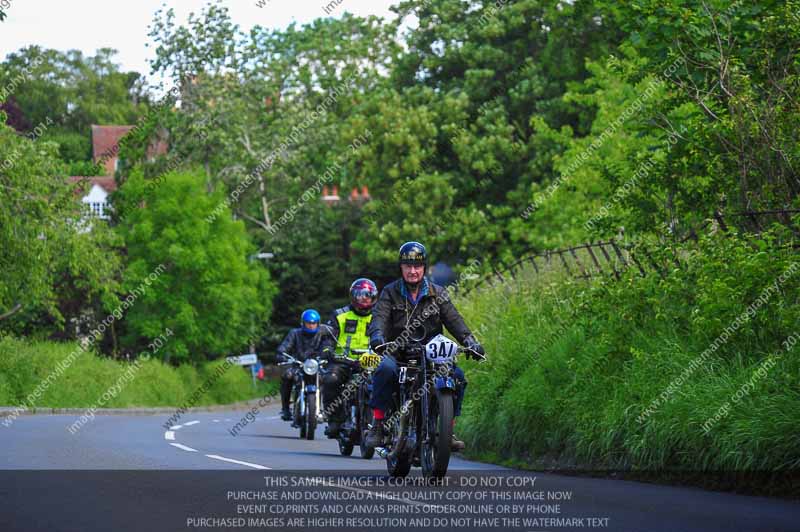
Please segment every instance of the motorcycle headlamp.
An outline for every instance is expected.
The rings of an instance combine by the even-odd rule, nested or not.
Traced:
[[[317,372],[319,367],[319,363],[314,359],[306,359],[303,364],[303,371],[308,375],[315,375]]]

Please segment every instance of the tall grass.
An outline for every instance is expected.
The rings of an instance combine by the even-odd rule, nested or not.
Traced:
[[[28,396],[55,371],[57,364],[77,348],[74,343],[36,342],[9,337],[0,337],[0,405],[16,406],[24,403],[28,406],[49,407],[145,407],[182,405],[213,374],[220,361],[210,362],[196,367],[188,364],[174,367],[153,359],[140,363],[138,368],[131,363],[104,358],[89,352],[82,353],[58,378],[52,379],[39,398],[34,398],[33,405],[27,403]],[[207,393],[199,397],[196,406],[229,403],[261,396],[278,388],[276,383],[260,383],[255,389],[249,374],[239,367],[231,367],[212,383]],[[119,381],[120,385],[118,393],[100,405],[100,398]],[[130,377],[120,380],[127,372]]]
[[[776,247],[767,235],[763,240],[707,238],[694,247],[681,250],[684,264],[661,275],[627,272],[621,280],[605,279],[590,282],[574,280],[556,269],[537,276],[529,270],[507,285],[473,292],[458,303],[469,324],[480,331],[490,359],[482,364],[466,363],[469,386],[459,427],[473,456],[514,461],[537,467],[628,470],[754,471],[800,469],[800,345],[788,351],[782,343],[791,335],[800,332],[800,256],[789,249]],[[795,262],[798,268],[760,308],[691,374],[649,415],[641,415],[761,293]],[[727,401],[732,407],[706,432],[702,427]],[[772,355],[775,362],[763,378],[755,372]],[[753,383],[750,392],[736,401],[731,400],[746,383]]]

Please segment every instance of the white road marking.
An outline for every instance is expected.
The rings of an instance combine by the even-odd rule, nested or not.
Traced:
[[[229,418],[225,418],[225,421],[228,422],[232,421],[233,420]]]
[[[216,423],[220,422],[220,420],[216,419],[214,419],[213,422]]]
[[[175,447],[176,447],[185,451],[193,452],[197,452],[198,451],[194,449],[178,443],[171,443],[169,444]]]
[[[270,469],[269,467],[261,465],[232,459],[223,457],[218,455],[211,455],[207,454],[204,456],[214,459],[246,466],[254,468],[263,470]]]
[[[184,426],[189,426],[200,423],[201,422],[194,420],[196,421],[191,421],[184,424]]]
[[[183,427],[181,426],[183,425],[175,425],[171,427],[170,426],[170,430],[177,430]]]
[[[341,489],[364,494],[371,494],[379,498],[384,498],[402,502],[410,505],[423,507],[440,508],[439,506],[411,500],[404,498],[397,498],[393,495],[349,486],[342,486],[327,481],[313,480],[318,484],[328,487]],[[209,458],[245,466],[261,470],[271,470],[272,468],[258,464],[232,459],[217,455],[206,454],[205,456]],[[170,445],[189,452],[197,452],[199,451],[179,443],[170,443]],[[165,434],[165,439],[170,440],[175,440],[174,432],[168,430]],[[199,423],[198,420],[184,424],[189,425]],[[275,416],[266,419],[276,419],[281,416]],[[181,426],[171,427],[178,428]]]
[[[273,416],[263,419],[266,420],[271,420],[278,419],[280,418],[279,414],[278,416]]]

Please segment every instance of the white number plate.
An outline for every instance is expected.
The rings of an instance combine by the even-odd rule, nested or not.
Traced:
[[[436,363],[444,363],[455,357],[458,351],[458,344],[457,344],[443,335],[439,334],[428,342],[426,346],[426,355],[429,360]]]

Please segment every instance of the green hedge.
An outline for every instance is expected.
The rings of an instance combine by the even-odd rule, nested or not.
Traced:
[[[458,303],[472,327],[481,331],[490,359],[483,364],[465,363],[470,384],[459,429],[467,441],[472,456],[538,467],[629,470],[751,471],[800,469],[800,345],[790,348],[787,339],[793,335],[800,342],[800,256],[789,248],[778,248],[769,236],[759,239],[716,236],[679,251],[684,266],[644,277],[629,271],[620,281],[606,279],[587,283],[553,270],[544,275],[525,274],[509,286],[480,290]],[[767,286],[774,286],[766,300],[734,328],[737,317],[758,300]],[[773,284],[783,272],[789,272],[785,282]],[[728,402],[727,415],[716,416]]]
[[[135,407],[180,406],[210,377],[222,362],[214,361],[196,367],[186,364],[175,368],[152,358],[138,364],[104,358],[90,352],[82,352],[59,376],[50,379],[50,386],[42,386],[44,392],[33,400],[33,406],[50,407]],[[76,343],[35,342],[3,336],[0,340],[0,405],[17,406],[23,404],[28,396],[56,370],[59,363],[68,359],[77,348]],[[244,369],[234,366],[225,371],[198,400],[194,406],[231,403],[262,396],[278,389],[275,382],[259,382],[257,388],[253,388],[251,376]],[[103,395],[118,384],[118,391],[101,405],[97,403]]]

